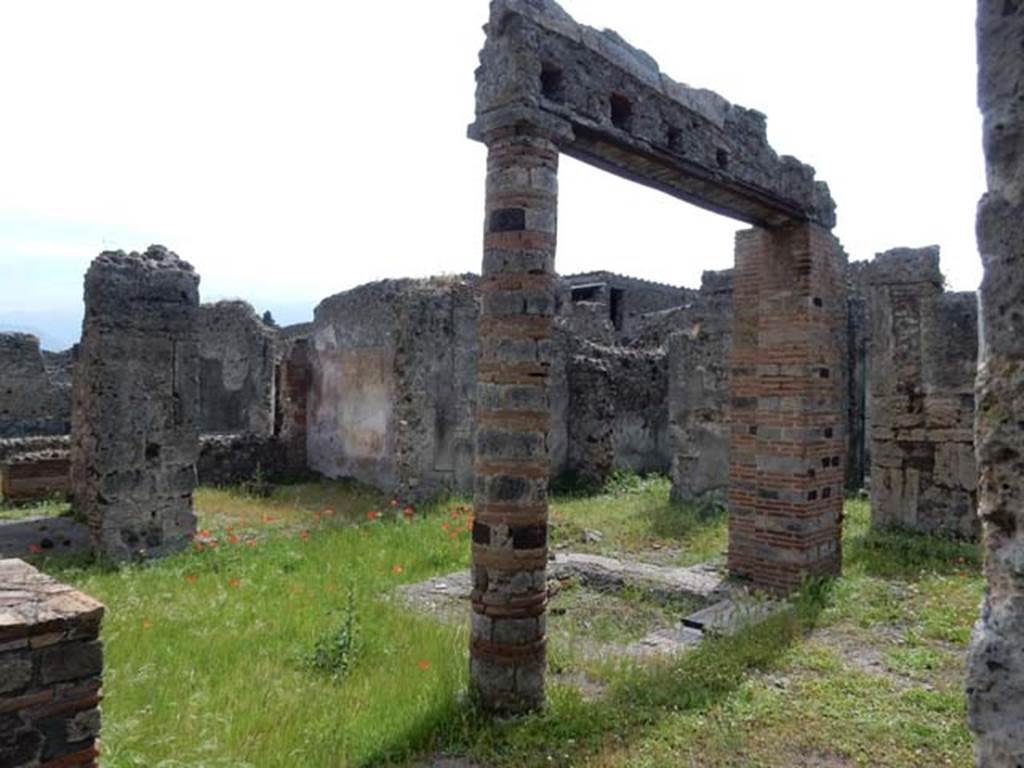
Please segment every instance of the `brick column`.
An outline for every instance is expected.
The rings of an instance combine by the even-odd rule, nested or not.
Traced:
[[[806,576],[838,574],[841,564],[840,538],[846,443],[845,434],[846,409],[844,379],[846,304],[844,286],[845,255],[830,232],[810,223],[777,230],[753,229],[737,233],[734,284],[734,325],[731,355],[730,406],[729,568],[732,575],[772,591],[789,592]]]
[[[521,712],[543,704],[546,593],[548,448],[547,442],[550,422],[549,377],[553,327],[558,149],[542,132],[521,126],[493,130],[484,137],[488,147],[480,348],[475,456],[476,485],[472,561],[471,685],[485,711]]]

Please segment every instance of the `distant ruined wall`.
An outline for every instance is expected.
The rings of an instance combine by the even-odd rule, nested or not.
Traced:
[[[572,313],[574,304],[591,304],[589,311],[602,316],[611,326],[615,342],[627,343],[636,336],[642,326],[642,315],[675,307],[684,303],[696,293],[692,290],[604,271],[598,271],[560,277],[563,284],[562,301],[569,305],[563,310],[568,314]],[[599,339],[587,337],[595,342]]]
[[[668,373],[667,356],[663,349],[639,350],[599,345],[577,339],[570,347],[567,367],[568,407],[566,411],[568,443],[566,469],[578,477],[584,485],[601,488],[615,469],[640,473],[667,472],[671,461],[668,437],[668,416],[667,409]]]
[[[872,439],[871,501],[873,525],[901,527],[922,532],[975,536],[979,533],[976,512],[976,468],[973,443],[974,381],[977,363],[977,319],[975,294],[943,294],[938,246],[919,249],[895,249],[877,256],[869,268],[871,337],[870,346],[870,400]]]
[[[203,433],[234,433],[245,432],[257,435],[270,435],[273,429],[274,409],[274,355],[275,331],[263,323],[249,304],[243,301],[222,301],[200,306],[198,318],[200,362],[200,428]]]
[[[35,336],[21,333],[0,333],[0,438],[67,434],[70,429],[70,383],[67,373],[66,353],[46,353],[41,351],[39,341]]]
[[[190,265],[162,246],[152,246],[144,253],[104,252],[93,261],[85,276],[85,316],[73,390],[72,437],[72,491],[75,510],[89,522],[94,550],[107,557],[120,560],[166,553],[188,546],[195,529],[192,499],[199,445],[198,276]]]
[[[995,768],[1024,766],[1024,515],[1024,305],[1024,59],[1020,52],[1024,33],[1024,4],[1016,0],[979,0],[977,24],[979,75],[979,103],[982,113],[988,189],[977,210],[978,245],[984,270],[980,293],[981,358],[977,382],[978,414],[975,422],[979,471],[979,513],[982,520],[987,586],[980,616],[972,635],[967,668],[968,721],[977,738],[975,752],[978,767]]]
[[[728,366],[732,329],[732,271],[705,272],[700,293],[693,302],[671,318],[675,329],[668,338],[668,416],[671,453],[672,500],[702,503],[725,500],[729,479]]]

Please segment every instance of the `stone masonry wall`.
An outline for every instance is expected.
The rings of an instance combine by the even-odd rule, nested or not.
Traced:
[[[330,477],[352,477],[411,499],[421,499],[448,488],[468,492],[472,486],[472,433],[477,353],[476,331],[478,320],[476,277],[376,282],[325,299],[317,309],[311,341],[308,447],[310,467]]]
[[[200,366],[200,429],[202,433],[248,433],[267,436],[273,432],[274,408],[274,369],[275,331],[263,323],[250,305],[242,301],[222,301],[200,306],[198,318]]]
[[[70,390],[62,364],[64,358],[53,354],[54,361],[49,365],[36,337],[20,333],[0,333],[0,438],[40,435],[53,435],[66,434],[70,428]]]
[[[979,0],[977,25],[979,74],[979,105],[982,111],[988,190],[978,206],[977,233],[984,274],[980,290],[981,357],[977,385],[976,441],[979,470],[979,513],[982,521],[987,586],[980,617],[972,636],[967,669],[968,721],[977,738],[975,752],[978,767],[1024,766],[1024,518],[1024,223],[1024,56],[1020,56],[1024,32],[1024,4],[1016,0]]]
[[[64,766],[97,766],[103,655],[99,634],[104,608],[99,602],[48,577],[19,559],[4,559],[0,561],[0,765],[9,768],[56,768]]]
[[[116,560],[167,553],[188,546],[195,529],[192,500],[199,446],[198,413],[199,361],[197,323],[199,278],[190,265],[162,246],[152,246],[144,253],[104,252],[94,260],[85,276],[85,316],[74,382],[72,424],[72,491],[75,510],[89,522],[94,550]]]
[[[877,256],[868,269],[871,333],[870,349],[871,471],[872,522],[876,527],[896,526],[918,531],[971,537],[977,535],[976,498],[976,469],[973,440],[974,384],[977,362],[977,324],[976,301],[974,294],[943,294],[938,247],[916,249],[895,249]]]

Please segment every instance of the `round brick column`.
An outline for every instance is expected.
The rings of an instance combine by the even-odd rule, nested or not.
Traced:
[[[480,348],[475,454],[476,487],[472,555],[471,685],[483,710],[520,713],[542,705],[545,653],[548,451],[550,412],[548,385],[554,305],[554,263],[556,228],[558,147],[542,132],[522,125],[494,130],[485,137],[488,148]]]

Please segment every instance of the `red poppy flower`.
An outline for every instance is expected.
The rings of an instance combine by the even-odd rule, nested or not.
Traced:
[[[238,536],[234,534],[231,534],[228,538],[229,543],[232,544],[237,544],[239,540]]]
[[[235,578],[231,579],[230,579],[228,583],[230,587],[239,587],[241,582],[240,579]]]
[[[372,521],[378,519],[379,513],[375,510],[368,510],[367,515],[368,519]]]
[[[207,529],[203,529],[199,531],[199,536],[206,538],[210,537],[210,531]]]
[[[446,522],[441,526],[444,531],[448,531],[450,528],[449,524]]]
[[[428,660],[424,659],[419,661],[417,665],[420,670],[428,670],[430,665]]]
[[[29,545],[29,551],[34,554],[39,554],[42,550],[40,545],[34,543]]]
[[[190,574],[185,577],[188,582],[193,584],[197,582],[198,576],[195,574]]]
[[[403,567],[397,564],[392,566],[391,571],[392,573],[397,575],[398,574],[402,573]]]

